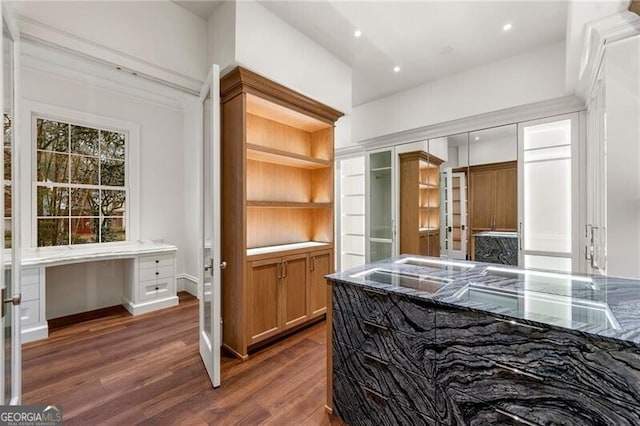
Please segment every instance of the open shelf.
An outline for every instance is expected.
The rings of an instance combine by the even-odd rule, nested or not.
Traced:
[[[330,243],[314,241],[308,241],[304,242],[301,242],[268,246],[252,248],[247,248],[247,256],[253,256],[265,254],[269,254],[293,250],[314,248],[329,247]]]
[[[439,187],[437,184],[433,184],[421,182],[419,184],[419,188],[422,189],[439,189]]]
[[[325,203],[303,202],[277,201],[271,201],[247,200],[247,207],[254,207],[277,208],[332,208],[334,203]]]
[[[331,161],[286,151],[270,147],[255,144],[247,143],[247,159],[272,163],[281,165],[297,167],[309,169],[314,169],[330,167],[332,165]]]

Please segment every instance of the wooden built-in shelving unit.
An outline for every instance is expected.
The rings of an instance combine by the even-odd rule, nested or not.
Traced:
[[[442,160],[423,151],[416,151],[400,154],[400,253],[440,256],[440,166]]]
[[[246,358],[249,351],[280,335],[323,315],[326,311],[326,296],[323,276],[333,270],[334,209],[333,142],[335,121],[343,114],[239,66],[221,79],[222,118],[223,202],[222,222],[223,258],[228,266],[223,272],[223,344],[240,358]]]

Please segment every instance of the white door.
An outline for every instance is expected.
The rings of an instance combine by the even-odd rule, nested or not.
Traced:
[[[578,193],[576,183],[577,172],[573,159],[577,158],[576,152],[578,148],[578,115],[574,113],[519,124],[518,151],[519,241],[519,265],[529,268],[569,272],[577,270],[576,266],[579,240],[576,235],[578,221],[576,208]]]
[[[0,327],[0,339],[2,343],[0,374],[0,400],[2,405],[16,405],[21,403],[21,351],[20,318],[20,240],[18,232],[20,215],[17,210],[17,197],[15,181],[16,169],[12,166],[17,164],[17,127],[16,122],[17,79],[19,67],[19,36],[17,27],[5,3],[3,3],[1,9],[3,27],[2,44],[2,60],[1,73],[3,86],[0,107],[3,112],[3,141],[5,154],[9,151],[12,163],[6,165],[1,158],[0,176],[2,180],[5,201],[0,208],[0,233],[3,237],[0,246],[0,265],[4,265],[0,275],[0,287],[2,291],[2,315]]]
[[[467,226],[466,221],[467,216],[466,211],[466,184],[465,173],[461,172],[451,172],[446,174],[446,192],[447,202],[446,207],[447,221],[446,219],[447,228],[448,256],[455,259],[466,259],[467,254],[466,241]]]
[[[395,152],[393,148],[369,152],[367,156],[366,167],[367,172],[366,179],[367,206],[366,210],[367,234],[367,262],[372,262],[396,255],[396,230],[395,217],[397,206],[395,199],[395,184],[396,180],[395,171]]]
[[[220,186],[220,124],[219,67],[214,64],[200,94],[201,110],[202,148],[202,172],[201,176],[202,224],[202,261],[199,276],[199,308],[199,340],[200,354],[214,388],[220,385],[221,310],[221,260],[220,213],[221,209]]]

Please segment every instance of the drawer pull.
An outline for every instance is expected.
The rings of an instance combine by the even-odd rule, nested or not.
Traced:
[[[520,417],[508,412],[498,408],[494,408],[495,412],[501,415],[509,418],[520,424],[531,426],[537,426],[536,424],[526,420]]]
[[[387,296],[387,293],[384,292],[380,290],[375,289],[368,287],[364,287],[361,289],[365,292],[377,295]]]
[[[525,324],[518,322],[514,320],[510,320],[499,318],[495,318],[495,320],[501,322],[510,324],[516,326],[533,329],[539,331],[544,331],[545,329],[541,327]]]
[[[365,360],[379,364],[384,365],[385,367],[389,365],[389,362],[386,361],[377,357],[364,353],[363,354],[363,358],[364,356]]]
[[[378,392],[367,387],[368,386],[361,385],[362,390],[364,391],[367,397],[374,397],[374,398],[379,400],[386,404],[389,398],[385,396]]]
[[[374,328],[384,331],[388,331],[388,327],[378,324],[377,323],[365,320],[362,321],[364,325]]]
[[[159,260],[155,260],[155,263],[158,264],[159,262]]]
[[[159,272],[155,272],[155,275],[158,276],[159,274]]]

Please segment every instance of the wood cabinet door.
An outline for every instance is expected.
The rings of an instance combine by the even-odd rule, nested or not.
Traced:
[[[282,273],[281,264],[281,258],[274,258],[250,263],[247,289],[248,293],[247,297],[248,299],[247,314],[248,345],[254,344],[270,337],[281,331],[281,321],[279,317],[280,281],[280,277]]]
[[[308,290],[308,314],[309,318],[317,317],[326,313],[327,303],[327,284],[324,276],[333,271],[331,251],[310,253],[310,260],[309,264],[310,276]]]
[[[294,327],[306,321],[308,312],[307,305],[307,274],[308,254],[290,256],[283,258],[283,274],[282,285],[281,308],[283,321],[282,326],[284,330]]]
[[[495,198],[496,180],[496,172],[492,171],[472,171],[470,174],[469,191],[470,213],[471,227],[473,231],[492,230],[492,226],[494,213]]]
[[[495,224],[494,229],[497,231],[517,231],[517,171],[516,167],[512,167],[496,171],[495,210]]]
[[[427,256],[440,257],[440,235],[439,231],[430,231],[427,237]]]

